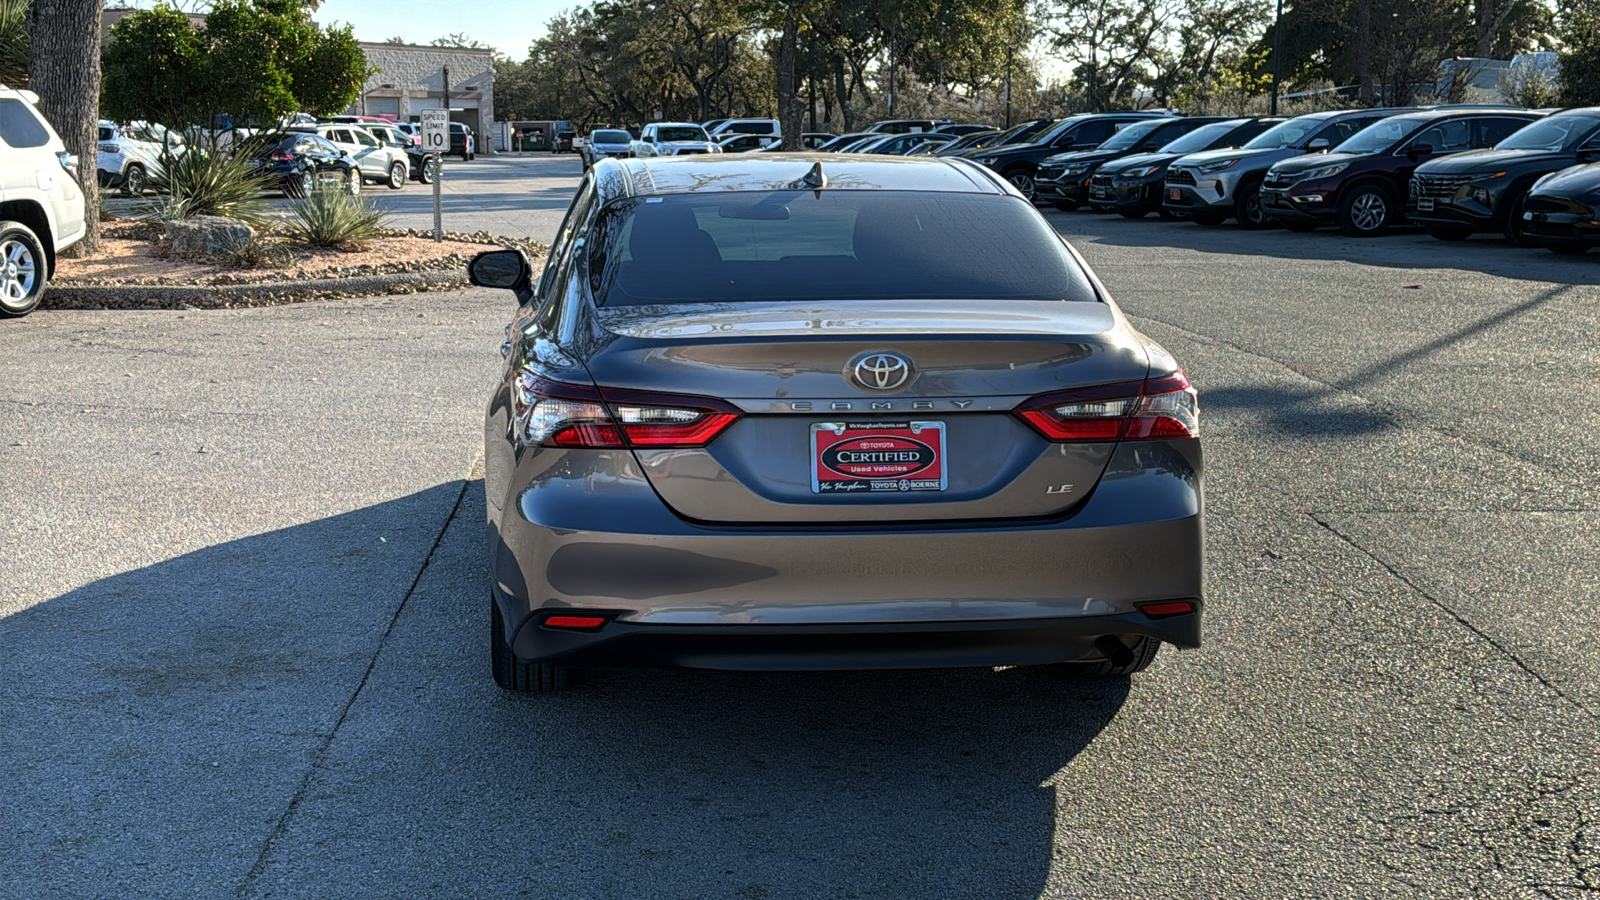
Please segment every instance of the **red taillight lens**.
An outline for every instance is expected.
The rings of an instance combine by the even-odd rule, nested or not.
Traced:
[[[1159,602],[1140,604],[1136,607],[1144,614],[1152,618],[1160,618],[1188,614],[1194,612],[1197,605],[1191,601],[1164,601]]]
[[[711,398],[649,393],[554,382],[523,371],[517,382],[516,425],[520,442],[526,445],[612,449],[631,447],[658,449],[703,447],[740,417],[738,408]]]
[[[1052,442],[1111,442],[1121,440],[1151,440],[1199,436],[1197,394],[1180,372],[1143,381],[1103,385],[1051,393],[1032,398],[1015,409],[1021,417]]]
[[[290,161],[295,158],[292,154],[284,152],[275,152],[271,154],[271,159],[276,162],[281,162]]]
[[[565,615],[553,615],[546,618],[540,623],[547,627],[564,629],[585,630],[595,630],[604,626],[607,622],[606,618],[599,616]]]

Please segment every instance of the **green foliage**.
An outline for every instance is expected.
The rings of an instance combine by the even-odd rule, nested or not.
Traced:
[[[180,11],[165,5],[127,15],[115,28],[102,54],[107,94],[104,106],[108,116],[122,120],[144,119],[176,126],[198,123],[209,125],[213,114],[228,113],[236,123],[270,123],[295,110],[326,116],[341,111],[355,101],[370,69],[349,27],[321,29],[309,17],[315,5],[297,0],[218,0],[211,8],[203,28],[196,29]]]
[[[289,231],[303,242],[312,246],[348,250],[360,249],[380,235],[387,225],[390,216],[364,194],[352,194],[336,186],[322,186],[293,201]]]
[[[257,225],[270,221],[269,208],[260,195],[270,187],[265,178],[257,173],[245,153],[234,157],[196,147],[178,156],[165,154],[157,171],[151,173],[151,183],[160,196],[144,208],[142,218],[183,219],[201,215],[225,216]]]
[[[25,87],[28,81],[29,36],[27,30],[27,16],[30,0],[0,0],[0,83],[15,88]]]
[[[1560,91],[1562,104],[1569,106],[1600,105],[1600,12],[1591,4],[1571,2],[1561,31],[1566,49],[1561,58]]]

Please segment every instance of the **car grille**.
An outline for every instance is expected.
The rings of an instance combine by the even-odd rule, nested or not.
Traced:
[[[1470,175],[1428,175],[1421,174],[1413,176],[1410,185],[1410,199],[1429,198],[1436,200],[1448,200],[1452,198],[1459,187],[1470,182],[1474,176]]]
[[[1035,180],[1040,180],[1055,181],[1059,180],[1065,169],[1065,165],[1048,165],[1040,167]]]
[[[1113,177],[1108,174],[1101,174],[1097,173],[1092,178],[1091,182],[1092,186],[1100,188],[1111,189],[1113,182]]]
[[[1274,177],[1270,175],[1264,179],[1262,184],[1263,188],[1273,190],[1283,190],[1289,188],[1295,182],[1290,178],[1280,175]]]
[[[682,156],[685,155],[693,155],[704,154],[709,152],[703,149],[693,149],[685,148],[677,151],[676,155]]]
[[[1177,185],[1196,185],[1197,181],[1193,173],[1186,169],[1174,168],[1169,168],[1165,178],[1165,183]]]

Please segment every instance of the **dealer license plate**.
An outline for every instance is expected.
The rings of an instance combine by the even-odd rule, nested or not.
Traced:
[[[816,423],[811,426],[811,479],[813,493],[944,491],[947,483],[944,422],[912,421],[907,422],[839,423]]]
[[[1168,188],[1166,194],[1168,200],[1177,201],[1181,200],[1182,196],[1181,190],[1177,188]]]
[[[1417,200],[1417,207],[1419,211],[1427,212],[1434,209],[1435,203],[1434,198],[1422,197]]]
[[[1102,187],[1092,187],[1090,190],[1090,195],[1097,199],[1102,199],[1106,197],[1108,192],[1106,188]]]

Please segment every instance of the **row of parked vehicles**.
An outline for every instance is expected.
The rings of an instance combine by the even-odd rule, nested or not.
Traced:
[[[1325,111],[1294,117],[1184,117],[1162,112],[1092,114],[1026,122],[1005,131],[958,132],[944,125],[887,138],[882,134],[846,135],[818,147],[829,152],[964,156],[994,170],[1036,202],[1065,210],[1084,209],[1217,225],[1232,219],[1247,230],[1281,226],[1296,232],[1331,226],[1357,238],[1381,235],[1406,222],[1417,225],[1439,240],[1458,241],[1479,233],[1500,233],[1513,243],[1574,255],[1600,245],[1600,107],[1537,111],[1507,105],[1448,105],[1412,108]]]

